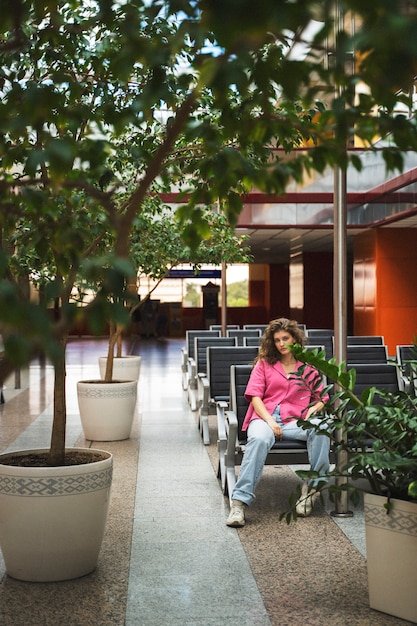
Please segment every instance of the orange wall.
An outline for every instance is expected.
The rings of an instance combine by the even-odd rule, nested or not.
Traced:
[[[249,272],[248,273],[249,281],[248,292],[249,306],[264,306],[269,308],[269,266],[261,264],[250,264],[248,267]]]
[[[417,334],[417,291],[416,287],[417,265],[417,242],[416,231],[411,229],[381,228],[367,231],[355,238],[354,247],[353,285],[354,301],[354,333],[358,335],[365,334],[380,334],[384,336],[390,355],[394,355],[396,344],[409,344]]]

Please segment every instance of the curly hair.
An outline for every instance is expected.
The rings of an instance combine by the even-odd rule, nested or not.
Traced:
[[[275,345],[274,338],[274,333],[281,331],[286,331],[294,338],[295,342],[303,347],[305,342],[305,336],[303,331],[298,326],[298,322],[294,320],[290,320],[282,317],[271,321],[268,325],[264,333],[256,360],[265,359],[271,366],[281,359],[281,355]]]

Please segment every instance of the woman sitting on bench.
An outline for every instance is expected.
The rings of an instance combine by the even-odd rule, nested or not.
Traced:
[[[306,385],[300,384],[302,378],[292,375],[303,364],[295,359],[288,346],[296,343],[304,346],[304,334],[295,321],[284,318],[280,318],[270,322],[264,334],[258,355],[245,392],[245,397],[250,403],[242,428],[247,431],[247,441],[239,476],[232,494],[232,506],[227,522],[227,526],[242,527],[245,523],[245,507],[251,505],[255,498],[255,489],[260,479],[266,458],[276,439],[296,439],[306,441],[309,460],[312,470],[324,473],[329,469],[329,437],[318,435],[314,429],[304,429],[297,425],[298,418],[306,419],[322,409],[324,405],[320,399],[323,383],[316,388],[314,383],[319,375],[315,369],[306,365],[303,376]],[[318,496],[316,489],[319,479],[312,483],[310,491],[307,484],[303,484],[301,496],[296,505],[297,516],[309,516]]]

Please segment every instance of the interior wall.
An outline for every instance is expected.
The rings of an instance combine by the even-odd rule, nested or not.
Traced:
[[[410,344],[417,334],[417,291],[415,287],[415,277],[417,273],[417,256],[416,233],[414,229],[380,228],[367,231],[355,238],[354,247],[354,270],[353,274],[354,294],[354,326],[355,334],[380,334],[384,336],[390,355],[394,355],[396,344]]]
[[[271,264],[269,267],[269,320],[275,319],[279,317],[290,317],[290,309],[289,268],[288,264]]]
[[[304,322],[307,328],[334,328],[333,283],[333,252],[303,252],[304,278]]]
[[[268,311],[269,307],[269,285],[270,281],[269,272],[269,266],[262,264],[250,264],[248,267],[248,299],[249,307],[264,306]]]

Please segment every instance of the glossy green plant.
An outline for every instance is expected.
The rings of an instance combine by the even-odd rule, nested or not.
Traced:
[[[338,364],[334,359],[326,360],[324,352],[293,346],[291,350],[297,359],[314,367],[326,377],[328,384],[323,392],[329,394],[329,399],[325,402],[320,427],[307,420],[297,422],[304,428],[314,428],[323,436],[330,437],[332,450],[337,454],[344,453],[346,461],[342,467],[338,464],[326,474],[330,482],[322,484],[322,490],[327,489],[331,498],[338,497],[341,491],[347,491],[353,503],[357,503],[362,489],[387,498],[386,509],[390,510],[390,499],[415,499],[417,479],[417,396],[413,393],[387,391],[374,386],[366,389],[359,396],[354,393],[356,374],[354,366],[347,371],[345,362]],[[317,477],[317,473],[310,471],[297,471],[300,477],[308,481]],[[296,518],[293,496],[290,511],[280,516],[288,521]],[[335,477],[348,480],[334,481]],[[305,370],[303,365],[298,372]]]

